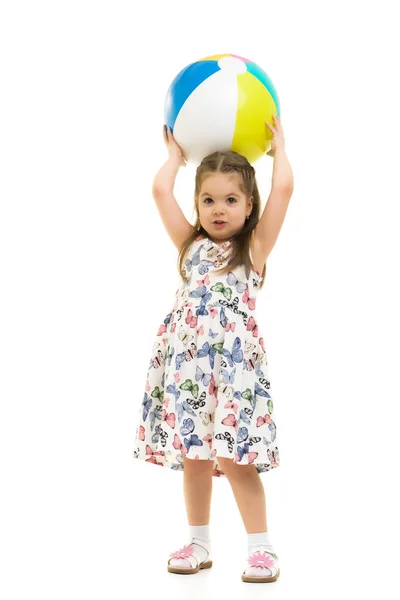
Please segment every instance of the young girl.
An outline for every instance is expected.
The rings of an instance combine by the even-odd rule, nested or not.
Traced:
[[[264,340],[257,323],[256,297],[264,282],[267,258],[275,243],[282,225],[293,190],[293,174],[286,155],[283,129],[279,118],[275,118],[274,128],[267,123],[273,135],[270,154],[274,159],[271,194],[260,219],[260,200],[254,169],[244,157],[234,152],[216,152],[204,158],[196,171],[195,192],[196,222],[194,226],[187,221],[173,195],[174,182],[180,166],[185,165],[184,157],[170,130],[164,127],[164,138],[170,157],[155,176],[153,194],[164,225],[179,253],[179,270],[183,281],[176,293],[174,305],[159,328],[148,370],[144,396],[140,409],[133,456],[151,463],[183,472],[185,501],[189,526],[188,543],[169,556],[168,571],[172,573],[191,574],[212,566],[209,528],[212,476],[228,478],[248,535],[248,565],[241,578],[247,582],[275,582],[280,573],[278,559],[268,538],[264,489],[259,474],[280,466],[273,401],[271,396]]]

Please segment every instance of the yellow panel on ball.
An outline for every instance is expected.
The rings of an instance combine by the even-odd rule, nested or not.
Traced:
[[[232,55],[228,53],[223,53],[225,54],[218,54],[205,57],[199,60],[202,61],[208,61],[212,60],[217,61],[221,59],[222,58],[228,57],[232,57]]]
[[[277,108],[271,95],[261,81],[248,72],[242,74],[238,74],[238,88],[239,92],[237,116],[234,134],[232,142],[232,150],[244,155],[251,163],[257,160],[264,154],[270,150],[271,146],[272,135],[265,123],[267,121],[273,125],[272,115],[277,115]]]

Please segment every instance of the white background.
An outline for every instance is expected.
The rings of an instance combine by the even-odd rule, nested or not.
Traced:
[[[1,597],[8,600],[19,598],[132,598],[213,597],[333,598],[337,596],[371,598],[390,589],[390,597],[396,597],[399,528],[397,482],[398,477],[399,331],[399,158],[398,28],[394,2],[222,1],[141,3],[114,1],[23,2],[14,0],[0,3],[0,180],[1,506]],[[181,474],[133,460],[134,437],[150,353],[158,327],[170,308],[177,285],[176,250],[163,228],[151,194],[152,178],[167,156],[162,137],[164,97],[171,80],[189,62],[220,52],[236,53],[257,62],[269,74],[279,94],[288,154],[295,174],[295,190],[279,239],[269,258],[266,284],[259,296],[258,311],[265,338],[280,441],[281,467],[261,476],[266,490],[269,535],[282,564],[278,583],[255,587],[240,581],[247,554],[247,539],[227,480],[215,479],[211,525],[214,568],[191,578],[167,574],[167,555],[187,541]],[[175,193],[187,217],[192,220],[194,170],[190,165],[179,173]],[[270,191],[272,160],[268,156],[255,164],[264,203]]]

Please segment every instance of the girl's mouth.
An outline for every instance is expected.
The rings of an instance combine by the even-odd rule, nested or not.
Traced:
[[[215,221],[214,220],[213,225],[219,228],[225,225],[226,223],[227,222],[219,221]]]

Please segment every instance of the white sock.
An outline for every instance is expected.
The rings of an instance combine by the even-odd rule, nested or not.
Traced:
[[[248,552],[250,556],[253,552],[256,547],[262,546],[266,547],[266,550],[273,551],[273,548],[269,538],[269,532],[259,532],[261,533],[248,534]]]
[[[188,544],[193,544],[194,554],[199,564],[207,559],[208,560],[211,550],[209,525],[208,525],[194,526],[189,525],[189,540]],[[179,559],[171,558],[170,562],[171,566],[187,568],[192,567],[187,559]]]
[[[193,526],[189,525],[189,540],[196,539],[200,542],[204,542],[202,545],[210,552],[210,528],[208,524],[207,525],[197,526]]]

